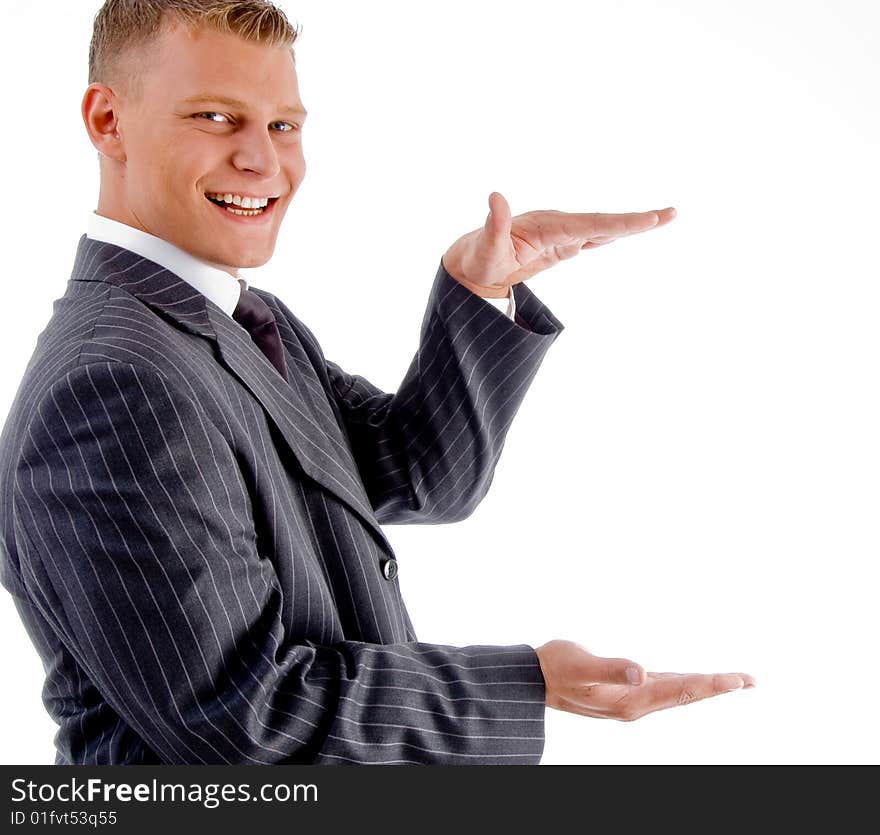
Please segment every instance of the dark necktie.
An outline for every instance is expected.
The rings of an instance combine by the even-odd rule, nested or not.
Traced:
[[[253,341],[272,363],[284,379],[289,382],[285,357],[276,321],[270,308],[260,297],[245,288],[240,280],[241,295],[232,317],[248,331]]]

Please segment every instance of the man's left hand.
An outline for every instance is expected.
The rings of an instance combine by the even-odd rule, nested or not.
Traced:
[[[441,259],[445,270],[454,278],[480,296],[492,298],[508,297],[508,288],[559,262],[573,257],[583,250],[601,246],[620,238],[665,225],[675,217],[677,211],[671,207],[654,211],[617,214],[589,213],[569,213],[552,210],[537,210],[513,217],[506,199],[497,191],[489,196],[490,211],[484,226],[463,236],[450,247]]]

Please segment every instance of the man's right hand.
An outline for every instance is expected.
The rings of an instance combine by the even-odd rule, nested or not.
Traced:
[[[627,659],[598,657],[592,654],[579,644],[565,640],[553,640],[536,649],[545,682],[545,702],[548,707],[587,716],[632,721],[652,712],[685,704],[745,687],[755,687],[754,677],[744,673],[710,674],[691,674],[646,672],[640,665]]]

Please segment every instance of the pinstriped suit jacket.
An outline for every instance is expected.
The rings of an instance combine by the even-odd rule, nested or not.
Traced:
[[[325,359],[313,334],[273,294],[251,287],[275,313],[291,376],[287,384],[240,326],[178,275],[125,249],[81,237],[71,278],[39,339],[0,436],[0,579],[11,595],[45,666],[44,705],[58,725],[55,763],[346,763],[535,764],[543,751],[544,683],[534,650],[527,645],[455,647],[418,642],[395,579],[382,569],[393,554],[380,524],[450,522],[467,517],[486,494],[511,421],[561,324],[524,284],[515,286],[516,323],[458,283],[440,266],[429,297],[417,352],[397,393],[387,394]]]

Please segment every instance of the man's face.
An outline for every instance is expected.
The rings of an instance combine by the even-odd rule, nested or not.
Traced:
[[[163,239],[197,257],[235,273],[238,267],[258,267],[272,258],[281,221],[306,172],[301,133],[305,113],[299,94],[294,64],[289,49],[247,42],[235,36],[176,26],[162,36],[145,71],[142,101],[131,103],[119,99],[119,130],[124,145],[123,180],[112,203],[114,218]],[[206,195],[272,198],[260,215],[234,202],[219,206]]]

